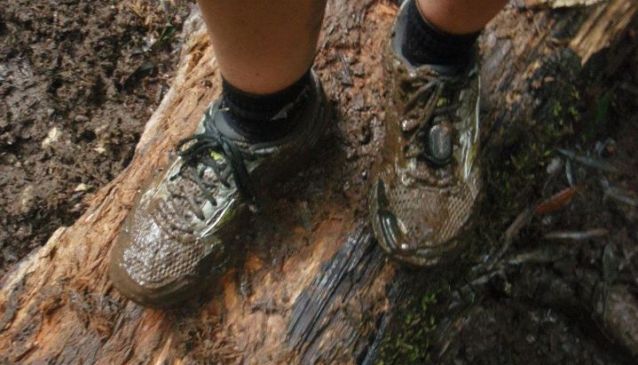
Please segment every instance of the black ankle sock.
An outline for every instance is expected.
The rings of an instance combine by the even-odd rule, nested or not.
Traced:
[[[260,95],[245,92],[233,86],[224,79],[222,81],[222,91],[224,106],[228,107],[232,116],[232,127],[245,136],[263,140],[272,140],[283,136],[293,128],[295,120],[291,117],[297,109],[302,108],[307,99],[308,89],[311,85],[311,75],[309,70],[297,81],[285,89],[272,94]]]
[[[431,64],[438,65],[465,66],[471,61],[475,42],[481,32],[460,35],[450,34],[440,30],[426,20],[421,14],[418,8],[415,0],[409,0],[407,12],[407,24],[402,51],[407,60],[415,65]]]

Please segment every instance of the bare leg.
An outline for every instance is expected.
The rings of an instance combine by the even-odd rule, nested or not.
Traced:
[[[217,59],[223,76],[230,84],[244,91],[256,94],[269,94],[283,89],[297,81],[310,67],[314,58],[326,0],[197,0],[202,12],[212,39]]]
[[[416,0],[422,16],[435,26],[441,30],[453,34],[466,34],[480,31],[506,4],[508,0]]]

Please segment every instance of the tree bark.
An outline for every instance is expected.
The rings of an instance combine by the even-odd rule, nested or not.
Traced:
[[[206,293],[177,309],[163,311],[143,308],[122,298],[112,287],[106,274],[110,247],[140,188],[154,173],[167,165],[169,153],[178,141],[192,133],[204,110],[219,92],[219,72],[203,24],[195,17],[187,27],[181,60],[171,89],[147,124],[131,163],[117,178],[93,196],[89,210],[72,226],[58,229],[47,242],[2,279],[0,299],[0,359],[10,363],[99,364],[140,363],[197,363],[302,364],[373,363],[376,346],[402,294],[392,292],[397,286],[397,266],[386,259],[373,240],[364,217],[367,173],[380,145],[385,92],[380,60],[397,7],[386,2],[367,0],[329,1],[316,67],[334,107],[335,129],[312,166],[275,191],[268,217],[255,217],[244,235],[234,244],[245,247],[244,256],[236,258]],[[597,5],[556,13],[550,9],[534,11],[510,7],[499,16],[484,36],[483,87],[493,120],[485,141],[498,145],[507,136],[497,131],[506,130],[518,120],[533,118],[541,101],[531,90],[535,80],[544,79],[537,71],[553,60],[548,55],[571,48],[584,62],[602,48],[612,45],[638,10],[635,0],[610,0]]]

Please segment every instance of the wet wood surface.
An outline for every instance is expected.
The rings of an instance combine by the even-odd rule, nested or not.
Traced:
[[[106,274],[110,247],[141,186],[155,173],[165,167],[176,142],[192,133],[205,107],[219,94],[219,72],[202,23],[195,17],[187,27],[180,66],[170,91],[148,122],[131,164],[119,177],[96,193],[87,212],[72,226],[59,229],[42,248],[30,255],[2,280],[0,292],[0,358],[10,363],[101,364],[138,363],[193,363],[302,364],[374,363],[378,343],[397,303],[406,292],[396,290],[402,277],[397,275],[398,267],[384,257],[372,238],[365,219],[365,196],[369,170],[383,137],[382,125],[385,92],[380,60],[397,6],[384,2],[367,0],[329,1],[316,66],[333,106],[334,127],[311,165],[288,183],[274,189],[272,205],[263,216],[255,217],[246,226],[246,233],[233,242],[240,252],[218,278],[213,278],[207,292],[178,308],[164,311],[143,308],[124,299],[113,289]],[[497,146],[505,136],[499,132],[525,118],[533,118],[538,102],[532,81],[543,77],[536,72],[562,52],[574,52],[584,60],[601,49],[611,45],[627,24],[623,19],[636,13],[638,6],[633,0],[610,0],[594,6],[575,9],[570,16],[547,9],[534,11],[511,7],[498,17],[483,37],[483,90],[491,119],[484,140]]]

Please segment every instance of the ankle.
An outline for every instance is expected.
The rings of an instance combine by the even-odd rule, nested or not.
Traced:
[[[223,105],[228,108],[231,115],[231,127],[244,136],[259,140],[273,140],[284,136],[295,127],[295,121],[292,117],[298,109],[302,109],[307,100],[308,89],[311,85],[311,73],[309,69],[300,79],[288,87],[275,93],[262,95],[254,94],[243,91],[235,87],[223,79],[222,88]]]
[[[420,11],[416,0],[408,0],[407,9],[407,25],[405,29],[404,41],[401,47],[401,49],[406,59],[415,66],[427,64],[436,65],[446,65],[459,67],[463,67],[472,62],[475,44],[480,32],[465,34],[453,34],[445,32],[438,28],[426,19]]]

